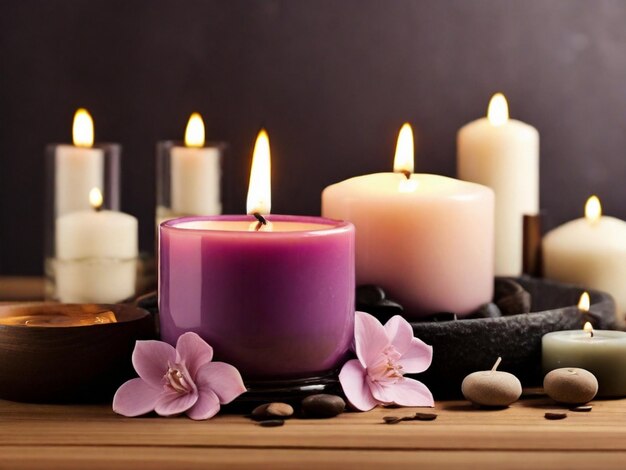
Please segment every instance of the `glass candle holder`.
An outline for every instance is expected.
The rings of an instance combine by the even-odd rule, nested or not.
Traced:
[[[162,221],[182,216],[205,215],[218,215],[222,213],[222,172],[223,156],[227,149],[227,144],[220,142],[209,142],[199,147],[191,147],[182,142],[169,140],[159,142],[156,149],[157,163],[157,196],[156,219],[157,227]]]
[[[51,143],[46,149],[47,180],[46,189],[45,253],[46,297],[68,303],[79,302],[95,302],[114,303],[133,296],[135,292],[137,248],[137,220],[132,216],[118,212],[120,203],[120,166],[121,146],[117,144],[102,144],[86,147]]]

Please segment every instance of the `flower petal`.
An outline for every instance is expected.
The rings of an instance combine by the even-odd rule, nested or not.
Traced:
[[[339,375],[340,382],[345,395],[351,405],[355,408],[361,411],[368,411],[374,408],[378,403],[373,397],[369,387],[366,381],[366,372],[358,359],[352,359],[344,365]]]
[[[213,348],[208,344],[198,335],[192,332],[188,332],[181,335],[178,339],[176,347],[176,351],[181,361],[184,362],[192,378],[195,378],[198,368],[212,360],[213,356]]]
[[[410,348],[413,337],[413,329],[407,321],[399,315],[396,315],[388,320],[384,326],[387,335],[390,342],[401,355]]]
[[[409,349],[404,352],[402,356],[398,361],[398,363],[403,369],[404,373],[419,373],[425,371],[431,365],[433,353],[433,348],[417,338],[413,338]]]
[[[155,411],[161,416],[170,416],[177,415],[186,411],[192,407],[198,401],[198,392],[194,391],[189,393],[181,393],[173,391],[175,392],[168,392],[161,395],[155,406]]]
[[[383,351],[389,344],[389,340],[385,329],[379,321],[371,315],[364,312],[355,312],[355,344],[356,354],[362,366],[366,368],[378,361]]]
[[[153,411],[162,392],[162,388],[156,388],[151,386],[140,378],[130,379],[117,390],[113,399],[113,411],[121,415],[129,417],[139,416]]]
[[[211,390],[205,390],[200,392],[197,401],[186,413],[189,418],[196,420],[205,420],[211,418],[219,412],[220,408],[220,402],[218,396]]]
[[[434,400],[432,395],[428,388],[421,382],[403,377],[397,381],[385,383],[379,382],[377,387],[372,389],[372,393],[375,399],[384,403],[395,404],[401,406],[417,406],[422,407],[427,406],[431,407],[434,406]]]
[[[132,356],[132,362],[136,371],[141,378],[150,385],[154,387],[162,387],[163,383],[163,378],[168,369],[168,362],[175,362],[176,356],[176,350],[170,345],[164,342],[151,340],[149,341],[137,341]]]
[[[213,362],[205,364],[199,368],[196,376],[196,385],[201,393],[211,390],[216,394],[221,404],[226,404],[230,402],[246,391],[241,375],[235,367],[229,364],[221,362]]]

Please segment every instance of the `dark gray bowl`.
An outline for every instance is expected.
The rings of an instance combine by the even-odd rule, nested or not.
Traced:
[[[541,367],[541,341],[544,334],[555,331],[581,328],[585,321],[590,321],[596,329],[615,329],[615,305],[611,296],[605,293],[589,290],[591,301],[590,314],[584,315],[576,306],[584,289],[578,287],[543,279],[523,277],[515,279],[532,295],[531,313],[494,318],[487,318],[438,322],[418,322],[412,323],[415,336],[434,347],[433,363],[426,372],[414,377],[429,386],[438,399],[460,397],[462,380],[470,373],[491,368],[499,355],[503,358],[499,369],[515,374],[525,386],[541,385],[543,378]]]

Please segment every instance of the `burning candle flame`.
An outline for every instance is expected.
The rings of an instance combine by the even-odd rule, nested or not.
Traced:
[[[409,123],[404,123],[399,132],[395,154],[394,163],[394,172],[403,173],[410,176],[410,175],[414,170],[414,140],[412,128]]]
[[[507,101],[505,97],[502,93],[495,93],[492,97],[489,103],[487,117],[491,125],[496,126],[500,126],[504,124],[508,121],[509,117],[508,105]]]
[[[259,133],[256,140],[253,153],[250,178],[247,199],[247,213],[265,215],[270,213],[271,207],[271,170],[270,149],[269,136],[264,128]]]
[[[90,190],[89,196],[89,200],[91,207],[97,211],[100,210],[101,207],[103,203],[103,198],[102,193],[99,188],[95,187]]]
[[[583,329],[585,332],[590,334],[590,338],[594,336],[594,331],[592,326],[590,322],[586,322],[584,325]]]
[[[188,121],[185,133],[185,147],[195,147],[199,148],[204,146],[205,142],[205,129],[203,121],[201,115],[198,113],[192,113]]]
[[[584,291],[580,298],[578,304],[578,309],[584,312],[588,312],[590,308],[590,298],[588,293]]]
[[[602,214],[602,209],[600,201],[598,197],[593,194],[587,201],[585,205],[585,216],[586,220],[592,224],[595,224],[601,218]]]
[[[92,117],[87,110],[83,108],[79,108],[75,113],[73,121],[72,135],[73,137],[73,145],[80,147],[85,147],[89,148],[93,146],[94,138],[94,126]]]

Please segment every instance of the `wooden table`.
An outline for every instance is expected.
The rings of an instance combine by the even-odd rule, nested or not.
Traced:
[[[404,422],[393,425],[382,424],[382,416],[409,416],[416,409],[379,409],[365,413],[347,413],[329,420],[290,420],[281,428],[262,428],[243,416],[222,414],[206,422],[195,422],[185,418],[124,418],[114,414],[109,405],[28,405],[0,400],[0,469],[47,468],[76,469],[139,468],[143,469],[227,467],[233,469],[252,466],[271,469],[294,468],[371,468],[382,469],[405,466],[411,468],[424,465],[428,468],[498,468],[517,469],[540,468],[585,469],[626,469],[626,400],[596,401],[590,413],[568,412],[568,417],[560,421],[550,421],[543,418],[546,411],[562,411],[545,397],[532,394],[505,410],[478,410],[461,401],[437,402],[437,420],[429,422]],[[37,278],[0,278],[0,300],[13,300],[40,297],[44,284]]]

